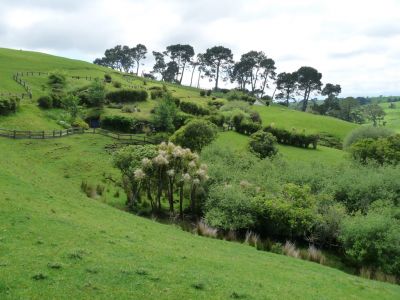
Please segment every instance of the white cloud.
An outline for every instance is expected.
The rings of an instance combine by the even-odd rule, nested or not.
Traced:
[[[361,95],[400,94],[400,28],[398,24],[398,14],[400,10],[400,1],[394,0],[369,1],[349,0],[212,0],[97,0],[80,1],[76,0],[18,0],[12,1],[0,0],[0,46],[35,50],[46,49],[51,53],[89,60],[101,55],[104,50],[117,44],[127,44],[132,46],[138,43],[144,43],[150,50],[163,50],[169,43],[191,43],[199,53],[214,45],[224,45],[232,48],[237,60],[243,52],[260,49],[275,60],[279,71],[293,71],[304,65],[312,66],[323,72],[323,81],[342,84],[343,95]],[[151,58],[146,69],[151,68]]]

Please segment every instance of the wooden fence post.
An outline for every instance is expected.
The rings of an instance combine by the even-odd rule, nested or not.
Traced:
[[[45,139],[45,131],[42,131],[42,138]]]
[[[16,130],[14,130],[13,135],[14,140],[16,137]]]

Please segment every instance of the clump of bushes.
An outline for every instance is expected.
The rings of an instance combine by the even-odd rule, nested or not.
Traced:
[[[346,149],[350,149],[351,146],[355,143],[363,139],[371,139],[376,140],[380,138],[386,138],[394,134],[394,132],[388,128],[368,126],[369,127],[360,127],[350,132],[346,137],[343,144],[343,148]]]
[[[110,74],[106,73],[105,75],[104,73],[104,81],[107,83],[111,83],[112,82],[112,78]]]
[[[276,147],[276,138],[270,133],[260,130],[251,135],[249,145],[251,151],[261,158],[264,158],[269,157],[275,155],[278,151]]]
[[[363,139],[356,142],[350,147],[350,151],[353,158],[354,159],[362,163],[366,163],[369,161],[374,161],[381,165],[386,164],[398,164],[400,161],[400,135],[395,135],[384,138],[380,138],[375,140],[371,138]]]
[[[255,97],[251,96],[239,91],[235,90],[228,92],[227,98],[228,100],[233,101],[235,100],[244,101],[250,104],[251,105],[255,103],[257,99]]]
[[[205,97],[206,95],[206,91],[204,90],[200,90],[200,95],[201,97]]]
[[[214,113],[206,117],[207,120],[219,127],[222,127],[224,125],[225,121],[225,116],[222,114],[218,113]]]
[[[157,130],[168,132],[174,132],[175,128],[174,123],[177,118],[178,110],[173,98],[168,95],[158,103],[154,110],[153,123]]]
[[[234,126],[236,131],[239,133],[243,134],[250,135],[260,130],[261,128],[261,124],[257,122],[255,122],[249,119],[245,118],[242,118],[239,123],[236,121]]]
[[[114,87],[117,88],[121,88],[122,86],[121,82],[117,81],[114,81],[113,84]]]
[[[0,98],[0,115],[7,115],[16,112],[19,106],[20,99],[17,97],[11,97],[7,98]]]
[[[45,109],[49,109],[53,107],[53,101],[51,97],[47,95],[46,95],[38,98],[38,104],[40,108]]]
[[[123,116],[120,116],[116,115],[114,116],[106,116],[101,119],[101,128],[103,128],[109,130],[122,132],[127,133],[131,133],[133,130],[135,119]]]
[[[304,148],[308,148],[311,144],[314,150],[316,149],[318,144],[319,136],[314,134],[308,135],[304,133],[299,133],[294,130],[290,131],[283,129],[276,128],[272,126],[266,126],[263,130],[270,133],[275,136],[278,142],[278,143]]]
[[[373,272],[382,271],[382,272],[400,277],[400,243],[400,218],[399,220],[400,209],[385,202],[380,201],[373,205],[369,212],[366,214],[359,213],[354,216],[345,218],[341,227],[340,240],[343,244],[346,254],[356,266],[369,268]]]
[[[205,146],[209,144],[216,138],[217,134],[217,127],[209,121],[197,119],[194,119],[184,126],[177,130],[174,134],[170,139],[170,141],[179,145],[183,147],[188,148],[194,151],[200,151]]]
[[[201,105],[196,104],[196,103],[184,101],[181,101],[180,104],[180,108],[183,112],[188,113],[194,115],[202,116],[204,115],[208,115],[210,114],[210,110],[207,108]]]
[[[161,87],[155,86],[153,86],[149,88],[152,101],[158,98],[163,98],[166,94],[167,90],[165,86]]]
[[[214,107],[218,109],[219,109],[226,104],[226,100],[220,99],[212,99],[214,100],[210,100],[206,103],[211,107]]]
[[[120,116],[106,116],[101,119],[101,128],[113,131],[117,131],[125,133],[142,133],[147,130],[151,130],[153,125],[150,121],[144,120],[138,120],[130,117]]]
[[[106,95],[106,99],[111,102],[117,103],[134,102],[139,102],[146,101],[148,97],[148,95],[147,91],[143,90],[135,90],[123,89],[121,90],[108,92]]]
[[[51,90],[50,95],[52,99],[52,107],[54,108],[58,108],[62,107],[63,103],[63,99],[65,98],[65,89],[67,85],[66,76],[64,72],[56,71],[53,72],[49,74],[47,83]]]

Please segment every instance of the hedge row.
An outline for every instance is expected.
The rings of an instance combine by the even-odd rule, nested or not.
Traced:
[[[205,107],[192,102],[181,101],[180,104],[180,108],[183,112],[188,113],[194,115],[202,116],[211,114],[209,109]]]
[[[11,97],[9,98],[0,98],[0,115],[7,115],[13,113],[15,113],[19,106],[20,99],[16,97]]]
[[[117,116],[107,116],[102,118],[101,121],[101,128],[113,131],[116,131],[126,133],[142,133],[145,126],[146,127],[152,127],[150,122],[147,121],[134,119],[129,117],[121,116],[115,115]]]
[[[303,148],[307,148],[311,145],[313,146],[313,150],[317,148],[319,137],[318,135],[307,135],[304,133],[299,133],[295,131],[290,131],[283,129],[275,128],[271,126],[264,127],[264,132],[269,132],[277,138],[278,143]]]
[[[135,90],[123,89],[121,90],[108,92],[106,95],[106,99],[111,102],[117,103],[134,102],[139,102],[146,101],[148,97],[148,95],[147,91],[143,90]]]

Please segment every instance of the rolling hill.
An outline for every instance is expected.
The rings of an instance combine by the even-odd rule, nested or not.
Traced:
[[[112,165],[109,150],[119,145],[103,136],[85,134],[52,140],[16,140],[0,138],[1,159],[0,166],[0,299],[203,299],[290,299],[294,298],[315,299],[399,299],[400,286],[360,278],[319,264],[261,251],[246,245],[197,236],[172,225],[164,225],[155,221],[135,216],[122,210],[126,199],[123,193],[105,178],[121,176]],[[12,74],[17,71],[49,71],[60,68],[72,75],[101,77],[110,70],[87,63],[34,52],[0,49],[0,92],[22,92],[21,87],[12,80]],[[256,107],[266,124],[273,122],[278,126],[289,129],[294,127],[311,132],[324,131],[341,138],[356,125],[337,120],[284,109],[279,106]],[[46,77],[26,77],[33,90],[33,100],[24,100],[16,115],[0,118],[0,127],[33,130],[56,129],[58,110],[41,111],[34,101],[42,94]],[[323,147],[315,151],[279,145],[282,154],[289,159],[343,161],[344,151]],[[215,142],[245,151],[248,138],[233,132],[223,132]],[[168,85],[177,97],[206,102],[197,89]],[[82,182],[105,186],[104,192],[96,199],[88,198],[80,189]],[[126,77],[115,71],[112,75],[125,85],[132,84],[147,88],[161,83],[149,81],[144,86],[143,79]],[[85,84],[79,80],[69,79],[70,88]],[[149,111],[155,104],[155,100],[143,104]]]

